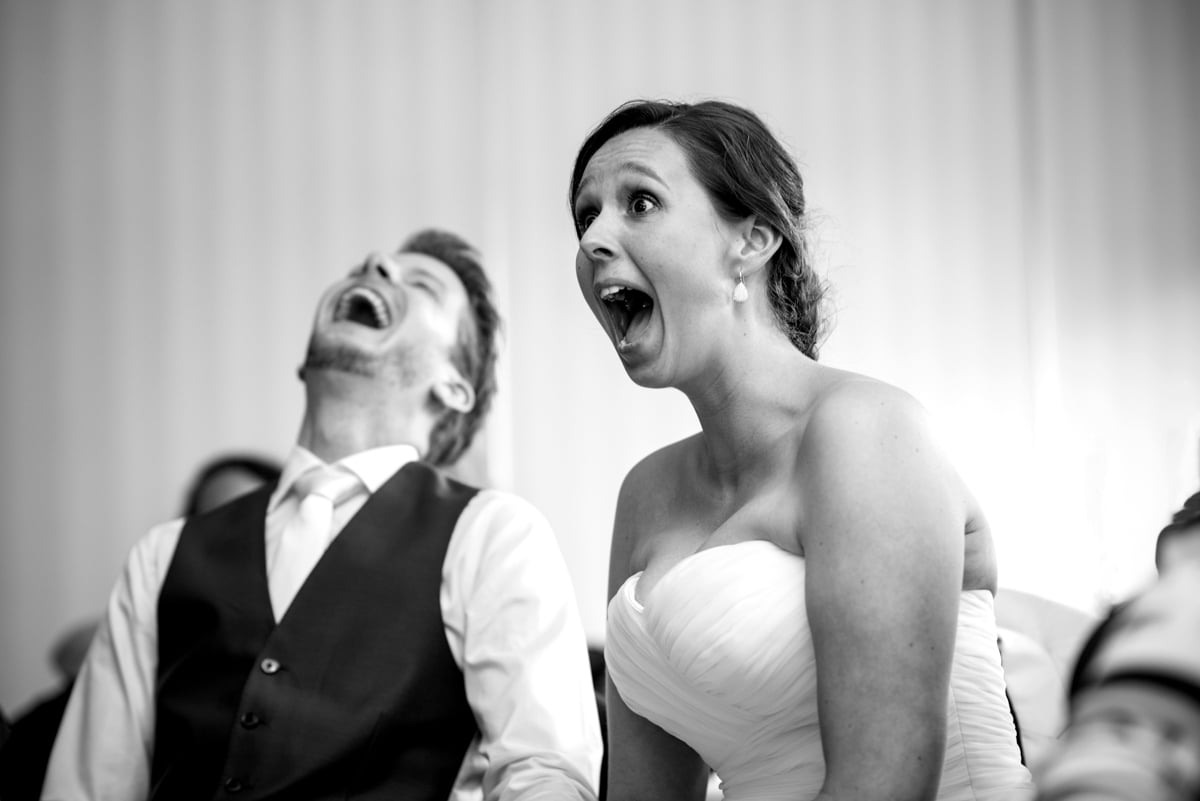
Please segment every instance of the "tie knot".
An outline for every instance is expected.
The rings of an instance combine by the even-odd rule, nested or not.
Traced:
[[[316,495],[326,498],[335,506],[345,500],[363,486],[357,476],[345,469],[330,465],[321,465],[308,470],[296,480],[293,491],[302,499],[310,495]]]

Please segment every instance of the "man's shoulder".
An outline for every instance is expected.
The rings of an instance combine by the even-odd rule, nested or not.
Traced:
[[[495,488],[485,488],[478,491],[463,510],[451,539],[444,564],[444,575],[456,577],[455,586],[476,587],[481,581],[504,579],[506,585],[515,590],[521,585],[516,579],[534,566],[544,582],[556,571],[565,570],[556,536],[546,516],[528,500],[512,492]]]
[[[453,493],[468,496],[477,494],[486,488],[483,484],[470,478],[451,467],[436,465],[424,461],[416,460],[402,465],[392,476],[392,480],[396,480],[402,475],[420,475],[424,481],[439,485]]]
[[[177,517],[155,525],[134,543],[128,555],[129,561],[150,564],[161,564],[169,561],[177,545],[178,541],[187,521],[185,517]]]
[[[548,526],[547,519],[540,509],[530,501],[515,492],[494,487],[476,488],[476,492],[468,506],[468,511],[497,523],[516,523],[521,522],[543,526]]]

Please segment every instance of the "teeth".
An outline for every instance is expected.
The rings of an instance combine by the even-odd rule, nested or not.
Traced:
[[[601,300],[608,300],[625,291],[626,291],[627,287],[621,286],[611,286],[600,289],[599,296]]]
[[[390,316],[386,303],[376,293],[365,287],[354,287],[347,291],[340,300],[337,316],[340,319],[345,319],[350,315],[351,305],[357,299],[368,303],[372,311],[378,328],[386,328],[390,322]]]

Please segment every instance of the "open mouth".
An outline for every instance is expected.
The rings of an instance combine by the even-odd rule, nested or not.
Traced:
[[[619,338],[619,344],[626,344],[637,337],[649,322],[654,303],[650,296],[639,290],[622,286],[611,286],[600,290],[599,297]]]
[[[374,329],[384,329],[390,325],[391,319],[389,308],[383,298],[375,291],[367,287],[356,286],[349,289],[339,298],[333,313],[334,322],[348,321]]]

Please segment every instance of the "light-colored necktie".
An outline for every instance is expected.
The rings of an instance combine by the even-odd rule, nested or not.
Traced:
[[[311,469],[298,478],[291,491],[300,500],[296,513],[283,529],[280,553],[282,559],[278,560],[269,582],[272,606],[277,620],[283,616],[299,589],[323,554],[332,538],[333,511],[336,506],[363,488],[361,481],[352,472],[333,466],[323,465]]]

